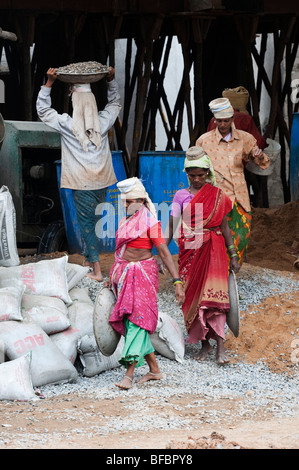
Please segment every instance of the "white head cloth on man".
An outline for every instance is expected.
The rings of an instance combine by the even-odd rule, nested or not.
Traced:
[[[118,181],[117,186],[121,193],[121,198],[124,202],[127,199],[145,199],[145,205],[150,212],[156,217],[157,217],[156,209],[149,196],[145,188],[140,179],[136,177],[133,177],[119,182]]]
[[[219,98],[215,99],[209,103],[209,108],[210,110],[213,114],[216,119],[225,119],[230,118],[234,116],[234,110],[228,98]]]
[[[98,150],[100,148],[102,139],[98,115],[98,111],[95,97],[91,90],[90,83],[87,84],[74,84],[71,89],[72,94],[73,116],[72,115],[73,121],[72,130],[75,136],[82,146],[85,152],[89,142],[92,142]]]

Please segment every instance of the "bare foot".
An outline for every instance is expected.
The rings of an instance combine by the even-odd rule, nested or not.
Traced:
[[[132,386],[133,379],[130,377],[126,375],[125,375],[120,383],[116,383],[115,385],[120,388],[125,390],[129,390]]]
[[[139,384],[142,384],[148,381],[153,380],[159,380],[163,377],[161,372],[157,373],[147,372],[144,376],[137,380],[138,385]]]
[[[218,337],[217,340],[217,345],[216,358],[217,362],[219,365],[223,365],[229,363],[230,361],[225,352],[224,343],[223,339],[220,337]]]
[[[225,352],[218,353],[216,353],[216,359],[218,364],[221,365],[227,364],[231,361],[230,360],[226,355]]]
[[[88,273],[87,272],[86,276],[91,278],[92,279],[97,280],[99,282],[103,281],[103,277],[102,274],[97,274],[93,271]]]
[[[202,342],[202,348],[198,355],[193,357],[195,358],[194,359],[198,361],[202,361],[206,359],[209,354],[213,351],[213,347],[207,342],[207,343]]]

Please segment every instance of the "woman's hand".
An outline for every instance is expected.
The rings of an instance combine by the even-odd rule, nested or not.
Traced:
[[[181,306],[184,302],[185,298],[185,294],[183,286],[181,283],[177,283],[175,286],[175,294],[176,300]]]
[[[165,268],[166,270],[164,263],[163,263],[161,258],[158,254],[156,259],[159,269],[159,273],[163,274],[164,276],[165,272]]]
[[[231,258],[230,263],[230,267],[232,271],[236,274],[239,272],[240,268],[240,266],[238,262],[238,258],[235,256]]]

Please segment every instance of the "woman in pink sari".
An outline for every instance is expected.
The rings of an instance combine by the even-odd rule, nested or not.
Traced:
[[[231,209],[231,202],[221,189],[215,187],[215,178],[212,165],[209,158],[200,147],[191,147],[187,152],[184,166],[189,180],[190,188],[177,191],[173,200],[173,205],[168,228],[168,236],[165,240],[168,246],[178,226],[179,230],[178,238],[179,254],[178,260],[180,277],[183,281],[185,289],[185,300],[182,307],[189,343],[202,342],[202,348],[199,355],[194,358],[201,361],[213,350],[208,339],[215,339],[217,343],[216,357],[219,364],[229,363],[224,348],[226,314],[229,310],[227,248],[231,257],[230,267],[234,272],[238,272],[240,268],[226,216]]]
[[[110,287],[118,298],[110,319],[110,323],[115,330],[125,337],[125,342],[120,361],[127,369],[123,380],[116,386],[128,390],[132,385],[135,368],[144,364],[144,358],[149,366],[149,371],[137,383],[143,383],[150,380],[160,380],[162,376],[155,357],[154,350],[151,344],[149,335],[155,332],[158,318],[157,297],[159,282],[157,263],[152,254],[152,248],[155,247],[173,279],[176,301],[182,304],[185,298],[183,287],[171,255],[165,243],[160,225],[155,214],[155,209],[141,181],[137,178],[131,178],[117,184],[128,215],[120,222],[116,237],[115,261],[110,272]]]

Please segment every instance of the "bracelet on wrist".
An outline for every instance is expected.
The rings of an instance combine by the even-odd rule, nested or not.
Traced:
[[[236,248],[235,247],[232,243],[232,245],[228,246],[227,249],[229,251]]]
[[[177,279],[173,279],[173,285],[180,284],[182,284],[182,282],[180,278],[175,278]]]
[[[236,253],[234,253],[230,255],[230,258],[234,257],[238,257],[238,254]]]

